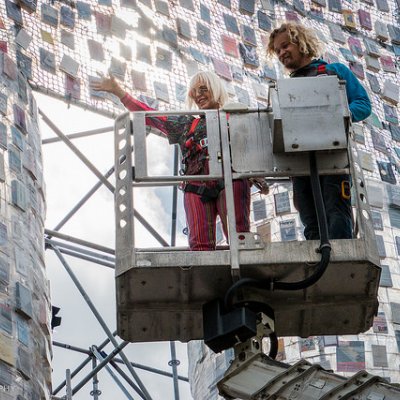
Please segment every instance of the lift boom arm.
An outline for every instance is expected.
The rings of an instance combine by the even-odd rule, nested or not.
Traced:
[[[301,360],[292,366],[271,359],[263,353],[257,353],[244,362],[237,366],[235,360],[225,377],[219,382],[218,387],[222,396],[227,399],[260,400],[274,399],[285,400],[319,400],[344,400],[348,399],[367,400],[396,400],[400,398],[400,388],[394,384],[389,383],[380,377],[372,375],[365,371],[360,371],[351,377],[347,378],[326,370],[317,364],[311,364],[304,360]]]

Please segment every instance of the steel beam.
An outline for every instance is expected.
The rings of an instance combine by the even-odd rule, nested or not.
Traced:
[[[113,345],[116,349],[119,346],[115,338],[109,329],[107,325],[97,310],[84,289],[68,264],[57,247],[52,247],[60,261],[69,275],[91,310],[94,315],[105,332]],[[121,357],[130,372],[136,381],[137,381],[140,388],[143,392],[145,396],[144,399],[147,400],[151,400],[151,396],[130,364],[128,359],[122,351],[121,353]]]
[[[113,185],[108,181],[86,157],[66,136],[47,116],[40,108],[39,113],[45,122],[60,138],[73,152],[89,169],[109,190],[113,193],[115,189]]]
[[[134,400],[134,399],[130,394],[126,388],[116,375],[108,365],[105,365],[105,368],[117,385],[129,400]],[[101,362],[103,362],[105,358],[101,354],[96,348],[95,346],[92,346],[92,351],[97,360]],[[138,391],[139,395],[143,396],[140,390],[140,389],[136,387]],[[110,360],[110,364],[111,362],[113,360]]]
[[[112,132],[114,128],[115,127],[111,126],[109,127],[101,128],[97,129],[80,132],[75,133],[67,135],[66,136],[69,140],[79,138],[91,136],[104,133]],[[50,138],[42,140],[42,145],[48,144],[55,143],[62,141],[63,140],[58,137],[53,137],[55,138]]]

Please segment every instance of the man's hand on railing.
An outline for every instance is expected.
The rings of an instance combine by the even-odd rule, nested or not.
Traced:
[[[250,178],[250,182],[254,185],[259,189],[261,194],[266,195],[269,193],[269,186],[265,179],[263,178]]]

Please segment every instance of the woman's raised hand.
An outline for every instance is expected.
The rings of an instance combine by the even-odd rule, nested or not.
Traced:
[[[115,95],[119,98],[121,99],[125,94],[125,92],[121,87],[115,78],[112,74],[108,74],[110,75],[107,77],[103,77],[99,80],[93,81],[90,84],[90,88],[97,91],[103,91],[111,93]]]

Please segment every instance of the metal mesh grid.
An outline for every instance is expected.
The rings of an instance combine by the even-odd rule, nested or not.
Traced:
[[[0,40],[8,41],[10,54],[14,55],[17,50],[32,59],[32,84],[39,89],[56,96],[108,115],[121,113],[122,108],[118,100],[108,95],[93,96],[88,87],[89,78],[108,72],[113,58],[126,66],[123,82],[125,88],[137,97],[141,92],[133,90],[131,70],[140,71],[146,74],[147,91],[143,94],[155,98],[153,82],[161,82],[167,85],[170,103],[162,102],[160,107],[171,109],[182,107],[183,103],[175,97],[176,84],[186,85],[194,68],[213,69],[213,59],[227,63],[226,68],[242,71],[245,75],[242,82],[233,80],[232,85],[248,90],[252,104],[256,104],[256,97],[251,84],[258,81],[264,63],[274,64],[280,77],[283,72],[274,60],[267,60],[265,53],[266,32],[258,27],[257,12],[262,10],[274,24],[295,16],[303,23],[314,28],[327,39],[326,50],[344,62],[343,56],[338,51],[338,44],[330,39],[329,24],[343,25],[343,15],[310,2],[304,2],[304,16],[297,13],[299,3],[283,2],[275,3],[273,11],[263,9],[262,3],[255,2],[255,13],[251,15],[240,13],[238,1],[231,1],[231,9],[215,1],[192,2],[190,8],[184,3],[153,1],[139,2],[93,1],[67,3],[56,2],[51,5],[39,1],[36,12],[31,14],[22,9],[23,28],[32,38],[31,43],[25,49],[15,44],[15,36],[19,28],[6,15],[6,3],[2,3],[0,7],[6,29],[0,32]],[[222,34],[243,43],[242,25],[254,30],[257,46],[256,51],[261,64],[258,68],[245,67],[242,59],[229,56],[224,53],[221,37]],[[342,8],[352,10],[357,20],[357,9],[369,10],[373,24],[377,20],[395,25],[393,15],[396,8],[394,1],[389,2],[390,13],[380,12],[370,4],[343,1]],[[79,67],[72,81],[60,67],[64,56],[69,56]],[[163,69],[157,56],[157,48],[171,52],[172,63],[171,68]],[[91,57],[88,47],[88,40],[97,42],[104,53],[104,60],[98,61]],[[141,44],[148,45],[151,56],[151,64],[138,59],[137,49]],[[236,18],[239,34],[227,31],[223,16]],[[190,30],[191,39],[177,32],[177,19],[185,21]],[[358,24],[358,30],[351,36],[374,38],[374,31],[363,29]],[[58,13],[58,22],[53,26],[45,21],[49,8]],[[388,74],[381,70],[375,73],[382,85]],[[195,60],[193,49],[204,56],[204,65]],[[44,55],[49,55],[52,72],[47,67],[43,68]],[[209,21],[201,19],[201,12],[207,7],[210,17]],[[74,82],[80,94],[71,96],[70,87]],[[379,101],[375,103],[378,116],[383,117],[381,106]],[[71,20],[65,17],[67,10],[75,16],[73,26]],[[351,33],[339,27],[347,40]],[[124,49],[132,51],[132,59],[123,53]],[[90,6],[91,15],[85,18],[84,12]],[[74,49],[65,44],[73,38]],[[168,7],[168,16],[159,11]],[[382,48],[383,56],[391,53]],[[320,12],[316,17],[314,10],[319,7]],[[197,34],[199,30],[204,31],[200,39]],[[388,77],[396,82],[396,75]],[[103,26],[98,22],[106,20]],[[340,46],[347,47],[347,43]]]

